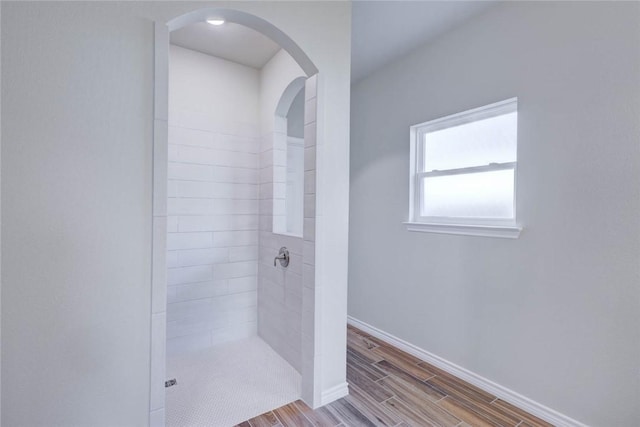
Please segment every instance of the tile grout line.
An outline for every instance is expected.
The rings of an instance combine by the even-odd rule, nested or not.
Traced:
[[[443,400],[447,397],[448,397],[450,396],[445,394],[444,396],[439,399],[433,402],[436,403],[441,402]]]
[[[276,413],[275,411],[271,411],[271,412],[279,423],[280,424],[283,426],[284,426],[284,424],[280,418]]]
[[[293,402],[293,403],[296,408],[304,418],[305,419],[311,424],[313,425],[313,423],[311,419],[295,405],[295,402]]]
[[[385,376],[378,379],[373,382],[377,383],[385,379],[390,377],[390,374],[386,374]]]
[[[486,420],[488,418],[479,412],[474,408],[470,406],[468,400],[471,400],[466,396],[463,398],[457,397],[453,395],[449,395],[445,397],[449,397],[455,401],[456,401],[462,405],[468,410]],[[524,421],[520,421],[513,427],[517,427],[524,423]],[[476,403],[470,402],[475,406],[479,406],[481,410],[483,406]],[[446,412],[446,408],[441,408],[444,409]],[[490,403],[486,405],[492,405]],[[495,401],[497,399],[497,398],[493,400]]]
[[[336,425],[336,427],[343,426],[343,425],[346,426],[347,425],[345,420],[342,418],[338,412],[339,411],[331,411],[331,412],[336,418],[339,422],[340,423]],[[330,404],[327,406],[331,406],[333,404]],[[313,425],[312,421],[311,424]],[[343,400],[341,399],[340,399],[338,400]],[[321,425],[320,427],[322,427]]]
[[[391,399],[396,398],[397,401],[398,399],[397,397],[394,393],[392,396],[386,399],[381,402],[380,401],[380,405],[383,405],[384,404]]]
[[[425,383],[430,380],[437,377],[437,375],[432,375],[432,376],[424,380],[421,381],[424,383]]]

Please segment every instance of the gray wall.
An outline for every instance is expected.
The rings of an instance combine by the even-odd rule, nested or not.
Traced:
[[[352,87],[351,205],[350,209],[349,314],[580,421],[596,426],[630,426],[640,424],[639,362],[640,358],[640,264],[640,145],[638,139],[640,128],[640,3],[558,3],[542,2],[501,4]],[[408,218],[409,125],[512,97],[519,97],[518,217],[525,230],[517,240],[441,235],[405,231],[402,222]]]

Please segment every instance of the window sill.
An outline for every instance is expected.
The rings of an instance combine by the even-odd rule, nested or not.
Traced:
[[[290,237],[298,238],[302,238],[304,237],[300,234],[293,233],[289,232],[285,232],[281,231],[277,232],[273,231],[272,234],[280,235]]]
[[[477,225],[454,224],[426,223],[404,222],[408,231],[413,231],[445,234],[462,235],[488,237],[505,238],[515,239],[519,237],[522,228],[517,226],[499,226]]]

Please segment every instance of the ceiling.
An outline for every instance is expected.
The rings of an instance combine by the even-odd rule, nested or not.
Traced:
[[[405,55],[454,27],[494,5],[495,1],[371,1],[359,0],[352,3],[352,83],[364,78],[379,68]]]
[[[406,0],[382,1],[356,0],[352,5],[352,83],[362,79],[381,67],[405,55],[454,27],[494,5],[496,1],[456,1],[452,0],[434,1],[410,1]],[[185,27],[171,33],[171,43],[180,46],[249,66],[260,69],[281,49],[274,41],[251,29],[234,23],[215,26],[202,22]]]
[[[199,22],[171,32],[170,37],[170,42],[175,45],[225,59],[251,67],[260,69],[280,50],[280,46],[267,37],[256,31],[242,25],[228,22],[220,26],[214,26],[204,22]]]

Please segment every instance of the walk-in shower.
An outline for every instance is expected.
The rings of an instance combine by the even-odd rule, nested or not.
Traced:
[[[232,425],[302,397],[306,367],[313,366],[313,340],[302,337],[313,337],[314,250],[315,232],[315,108],[305,112],[305,106],[315,105],[315,76],[312,80],[285,49],[252,29],[230,22],[215,27],[203,22],[196,22],[171,32],[168,63],[167,180],[167,206],[166,379],[176,379],[176,384],[166,389],[166,425]],[[286,246],[290,262],[286,267],[273,261]],[[313,377],[306,379],[308,390],[312,389]]]

